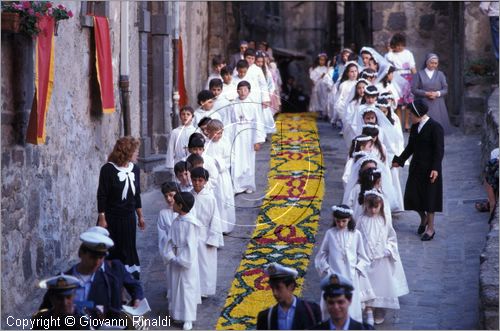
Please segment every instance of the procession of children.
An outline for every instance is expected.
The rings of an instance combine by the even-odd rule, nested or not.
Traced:
[[[220,56],[213,57],[212,71],[205,86],[209,88],[199,92],[197,97],[198,109],[186,105],[179,110],[180,126],[173,130],[169,141],[166,165],[176,180],[163,184],[161,189],[168,207],[160,212],[158,220],[159,251],[166,264],[168,305],[170,316],[175,320],[182,321],[184,330],[191,329],[196,318],[197,306],[206,297],[215,295],[217,280],[217,250],[225,245],[223,235],[231,233],[235,227],[236,219],[234,198],[236,194],[251,194],[256,191],[255,176],[255,156],[268,134],[275,132],[274,114],[280,110],[279,88],[281,80],[277,67],[268,54],[260,47],[259,51],[243,46],[244,51],[231,69]]]
[[[309,110],[330,121],[333,126],[338,128],[349,150],[342,178],[344,193],[340,204],[332,207],[334,220],[332,228],[327,231],[314,262],[320,277],[339,273],[355,285],[349,313],[353,319],[371,325],[383,323],[386,309],[399,309],[399,297],[409,292],[392,219],[393,214],[404,211],[406,206],[399,177],[399,167],[406,163],[398,157],[404,152],[404,132],[409,129],[409,113],[443,112],[443,109],[432,109],[432,101],[447,94],[446,85],[426,95],[429,106],[413,100],[413,92],[422,90],[412,79],[417,70],[412,53],[405,49],[405,37],[398,33],[391,38],[390,51],[384,57],[371,47],[362,47],[359,54],[346,48],[330,61],[325,53],[319,54],[310,72],[312,92]],[[176,180],[161,186],[168,207],[161,211],[158,220],[159,250],[166,263],[169,312],[173,319],[185,322],[183,328],[189,330],[196,319],[197,306],[205,297],[215,295],[217,280],[217,250],[225,245],[223,235],[233,232],[236,222],[235,195],[255,193],[255,157],[268,135],[275,132],[274,115],[280,111],[280,95],[281,79],[275,63],[270,55],[273,51],[259,43],[257,52],[242,40],[239,53],[234,54],[227,65],[221,56],[214,57],[208,81],[204,85],[209,88],[198,93],[198,109],[186,105],[179,110],[181,125],[173,131],[169,142],[166,165]],[[424,65],[427,77],[444,77],[436,68],[437,56],[433,54],[426,58]],[[435,236],[422,218],[422,241],[429,241]],[[327,318],[325,302],[321,299],[322,317]]]

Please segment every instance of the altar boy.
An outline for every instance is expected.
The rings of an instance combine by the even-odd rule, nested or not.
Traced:
[[[200,279],[200,290],[202,298],[216,294],[217,270],[217,248],[224,245],[220,218],[217,203],[214,195],[212,191],[204,188],[209,178],[209,174],[207,170],[200,167],[191,169],[191,178],[193,185],[193,189],[192,193],[195,198],[195,214],[201,225],[198,236],[199,243],[198,246],[198,255]]]
[[[174,197],[173,211],[178,213],[171,226],[166,246],[162,252],[162,255],[166,263],[170,265],[170,276],[171,294],[169,297],[169,315],[176,320],[184,321],[183,330],[192,330],[192,323],[196,320],[197,310],[197,304],[201,304],[200,289],[200,278],[198,260],[198,242],[197,238],[200,226],[199,222],[191,211],[195,202],[192,194],[188,192],[179,192]]]
[[[231,172],[235,194],[245,192],[249,194],[253,193],[256,189],[255,182],[255,159],[256,151],[260,150],[262,142],[265,142],[266,134],[261,125],[259,125],[260,119],[259,112],[263,107],[249,99],[251,87],[249,82],[243,80],[238,83],[237,88],[238,97],[235,101],[230,112],[231,118],[234,128],[234,139],[232,143]]]

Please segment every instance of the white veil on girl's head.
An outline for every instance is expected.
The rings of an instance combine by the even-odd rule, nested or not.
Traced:
[[[389,154],[394,155],[399,155],[402,151],[399,146],[400,146],[400,142],[403,137],[402,132],[398,132],[397,128],[388,120],[385,114],[383,114],[381,110],[374,106],[370,105],[363,105],[359,107],[357,112],[354,116],[352,126],[353,130],[356,135],[360,135],[364,124],[363,118],[363,114],[370,111],[375,113],[377,120],[377,124],[379,127],[379,138],[381,142],[385,145]]]
[[[356,184],[358,183],[359,171],[364,163],[368,161],[371,161],[375,163],[377,168],[381,171],[381,183],[382,191],[386,197],[390,205],[391,209],[397,207],[397,197],[394,188],[392,180],[392,176],[389,169],[386,164],[379,159],[374,153],[359,152],[355,155],[364,155],[354,163],[352,167],[351,173],[344,190],[343,201],[348,201],[351,192]]]
[[[370,53],[378,65],[378,70],[376,79],[375,84],[378,84],[385,76],[389,70],[389,69],[392,64],[373,48],[364,46],[360,52],[364,51]],[[405,83],[400,80],[405,80],[399,75],[393,75],[393,84],[397,91],[398,95],[402,95],[401,87]]]

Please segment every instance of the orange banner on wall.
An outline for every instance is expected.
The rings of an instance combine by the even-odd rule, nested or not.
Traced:
[[[35,92],[27,130],[27,142],[33,144],[44,144],[46,139],[45,123],[53,89],[54,79],[54,31],[55,21],[53,17],[45,16],[41,16],[38,22],[38,26],[40,31],[35,41],[35,48],[36,52],[35,59]]]
[[[95,37],[96,59],[96,63],[97,75],[100,88],[101,100],[103,113],[112,113],[115,111],[114,96],[113,77],[112,56],[111,47],[109,26],[107,17],[94,16],[94,29]]]

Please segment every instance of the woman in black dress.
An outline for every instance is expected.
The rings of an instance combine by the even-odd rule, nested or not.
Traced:
[[[423,234],[420,240],[425,241],[432,240],[435,234],[434,223],[434,213],[442,211],[443,190],[442,171],[442,161],[444,154],[444,134],[442,126],[436,121],[426,115],[428,111],[427,105],[421,100],[417,100],[409,105],[411,115],[412,125],[407,146],[400,156],[394,156],[392,163],[393,167],[402,167],[408,158],[413,155],[410,165],[408,178],[405,191],[404,200],[405,210],[414,210],[418,212],[422,221],[417,231],[419,235]]]
[[[136,222],[142,231],[145,227],[144,218],[142,214],[142,209],[140,193],[140,169],[134,164],[137,160],[139,145],[139,139],[128,136],[119,139],[116,143],[113,150],[109,156],[108,161],[101,169],[99,179],[99,185],[97,193],[98,211],[98,225],[107,228],[115,245],[109,251],[108,259],[118,259],[124,264],[126,269],[138,280],[140,273],[140,265],[136,247]]]

